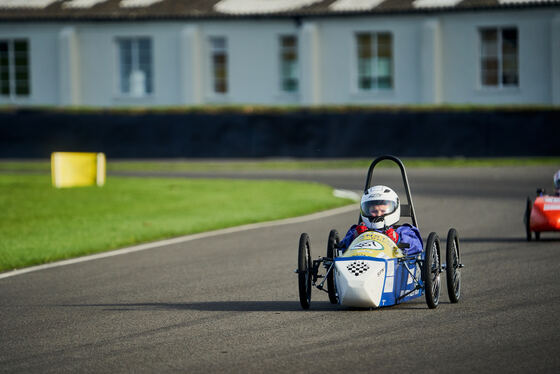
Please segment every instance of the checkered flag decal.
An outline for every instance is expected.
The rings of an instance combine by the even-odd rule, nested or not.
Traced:
[[[369,266],[363,261],[355,261],[346,266],[347,267],[348,271],[354,274],[356,277],[366,272],[369,268]]]

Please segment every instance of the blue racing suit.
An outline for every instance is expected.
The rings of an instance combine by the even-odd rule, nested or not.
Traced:
[[[422,240],[418,229],[410,224],[404,224],[394,229],[390,227],[385,230],[370,230],[383,233],[390,237],[396,244],[403,243],[408,243],[410,247],[403,249],[404,255],[414,255],[421,252],[423,248]],[[363,232],[368,230],[363,223],[361,225],[352,225],[340,243],[340,247],[344,252],[355,238]]]

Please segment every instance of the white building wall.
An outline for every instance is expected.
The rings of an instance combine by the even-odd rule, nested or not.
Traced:
[[[419,48],[420,50],[419,69],[418,73],[420,77],[420,91],[421,89],[420,102],[427,104],[440,104],[442,101],[442,74],[443,64],[441,53],[441,21],[437,18],[428,18],[422,22],[421,27]]]
[[[504,104],[551,104],[550,83],[551,76],[550,55],[550,28],[551,16],[550,12],[539,10],[526,10],[524,11],[492,12],[482,12],[449,14],[442,18],[442,47],[444,72],[443,79],[443,102],[450,103]],[[519,86],[508,88],[493,88],[481,87],[480,80],[480,47],[478,31],[480,27],[506,27],[513,26],[518,28],[519,74]]]
[[[82,67],[82,101],[85,105],[98,106],[165,106],[211,104],[293,104],[299,102],[299,96],[280,93],[278,42],[280,35],[298,34],[297,26],[292,20],[278,22],[270,21],[201,22],[191,23],[174,22],[81,24],[75,26],[79,36]],[[145,97],[137,98],[120,95],[118,91],[118,57],[116,40],[121,37],[151,37],[152,41],[154,76],[154,93]],[[222,36],[227,39],[228,61],[228,94],[218,96],[212,92],[210,74],[209,37]],[[193,52],[198,50],[199,56],[193,56]]]
[[[297,96],[282,94],[280,89],[279,72],[279,36],[290,34],[298,35],[298,28],[294,21],[290,20],[279,21],[271,20],[246,20],[242,21],[214,21],[201,24],[202,44],[201,52],[204,75],[204,103],[276,104],[285,104],[294,103]],[[223,36],[227,39],[228,61],[228,93],[224,95],[214,95],[211,88],[210,65],[210,59],[208,47],[209,37]]]
[[[418,103],[420,99],[419,81],[420,75],[418,59],[420,39],[418,35],[421,19],[415,16],[392,17],[348,18],[331,18],[321,20],[321,38],[325,41],[322,45],[321,59],[322,65],[322,96],[324,104],[387,104]],[[357,85],[357,56],[355,36],[356,32],[387,32],[391,32],[393,36],[394,87],[390,90],[382,90],[370,92],[359,91]]]
[[[328,83],[326,77],[322,74],[325,66],[323,53],[323,41],[322,28],[320,22],[314,21],[306,21],[302,26],[299,35],[299,54],[301,103],[304,105],[319,105],[323,103],[322,97],[323,87]]]
[[[551,86],[552,104],[556,105],[560,105],[560,12],[557,12],[553,17],[551,21],[550,33],[551,39],[550,49],[551,51]]]
[[[58,52],[58,36],[61,26],[50,23],[40,23],[28,24],[0,22],[0,39],[24,38],[29,40],[30,60],[31,90],[31,95],[27,97],[19,96],[14,100],[0,95],[0,105],[10,104],[27,105],[57,105],[59,99]]]
[[[559,43],[560,37],[554,33],[560,28],[560,12],[537,10],[470,12],[360,17],[303,18],[301,24],[291,19],[227,20],[148,22],[0,23],[0,38],[28,38],[31,56],[31,97],[17,98],[16,105],[78,105],[100,107],[138,106],[169,106],[211,104],[262,104],[266,105],[313,104],[390,104],[449,103],[506,104],[558,104],[560,95],[560,53],[552,47]],[[480,87],[480,50],[478,28],[515,25],[519,33],[519,87],[502,89]],[[393,36],[394,89],[361,93],[357,88],[357,64],[355,36],[356,32],[391,32]],[[120,37],[150,37],[152,41],[154,93],[141,98],[126,97],[118,93],[118,56],[115,40]],[[289,34],[299,35],[300,89],[298,94],[285,94],[280,91],[279,36]],[[224,95],[212,94],[208,42],[213,35],[227,38],[228,60],[228,93]],[[65,66],[72,66],[71,61],[59,61],[72,53],[62,53],[61,48],[72,44],[79,55],[73,61],[79,61],[78,78],[68,81],[77,72],[64,74]],[[72,30],[65,43],[61,43],[62,30]],[[11,99],[0,96],[0,104],[12,104]],[[73,90],[70,96],[62,97],[69,88]]]
[[[170,106],[184,104],[180,101],[182,96],[179,64],[180,60],[180,43],[181,29],[177,23],[163,23],[151,22],[149,23],[105,23],[81,24],[77,26],[79,30],[82,56],[82,95],[84,104],[95,106]],[[142,97],[132,97],[120,94],[118,89],[119,77],[118,51],[116,40],[125,37],[151,37],[152,44],[153,82],[154,86],[153,93]]]
[[[180,102],[185,105],[199,105],[203,103],[203,72],[202,68],[203,64],[201,53],[200,53],[202,42],[201,34],[199,25],[194,24],[183,27],[181,30],[179,45],[179,72],[181,96]]]
[[[66,106],[76,106],[81,104],[81,79],[80,44],[78,35],[75,27],[68,26],[61,29],[58,36],[58,61],[59,91],[59,104]]]

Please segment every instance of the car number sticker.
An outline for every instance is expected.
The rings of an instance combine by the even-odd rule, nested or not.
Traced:
[[[359,236],[356,240],[360,242],[369,241],[373,241],[379,244],[382,248],[378,249],[391,248],[395,245],[393,241],[383,234],[373,231],[368,231]]]
[[[343,257],[363,256],[388,259],[402,256],[402,254],[395,244],[390,238],[383,234],[375,231],[368,231],[358,236],[350,245],[348,250],[344,252]]]
[[[384,248],[380,243],[373,241],[363,241],[355,244],[350,248],[353,249],[366,249],[379,250],[383,250]]]

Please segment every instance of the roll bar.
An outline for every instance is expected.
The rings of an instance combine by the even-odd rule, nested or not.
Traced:
[[[376,165],[380,162],[386,160],[392,161],[398,165],[400,169],[407,198],[407,205],[401,204],[401,216],[411,217],[413,225],[419,228],[418,224],[416,219],[415,212],[412,200],[406,172],[404,165],[400,159],[394,156],[390,155],[385,155],[378,157],[373,161],[369,167],[364,190],[364,193],[367,193],[367,190],[372,186],[371,181],[373,176],[373,172]]]

